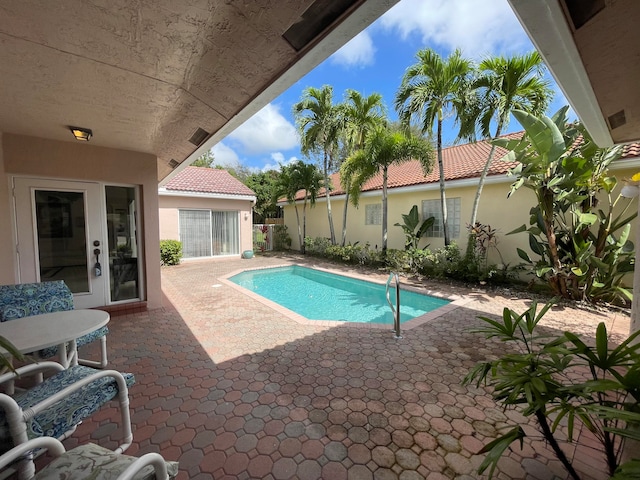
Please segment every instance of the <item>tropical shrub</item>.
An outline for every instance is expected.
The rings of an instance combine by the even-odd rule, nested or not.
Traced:
[[[463,380],[465,384],[475,382],[478,386],[483,383],[492,387],[494,399],[506,409],[518,409],[524,416],[536,418],[541,434],[574,480],[581,479],[560,447],[558,436],[558,425],[566,423],[566,441],[573,444],[581,427],[589,431],[601,444],[610,474],[617,479],[640,479],[640,458],[620,466],[620,455],[625,439],[640,440],[640,432],[636,428],[640,423],[640,342],[634,341],[640,337],[640,332],[636,332],[618,346],[611,345],[604,322],[597,326],[594,346],[588,345],[575,334],[568,332],[554,338],[538,330],[538,324],[554,303],[549,301],[538,313],[536,301],[520,315],[505,306],[501,320],[479,316],[486,326],[476,331],[516,347],[495,360],[478,363]],[[527,435],[522,427],[518,425],[500,437],[485,445],[481,453],[488,453],[478,470],[481,474],[488,469],[490,479],[502,454],[517,440],[521,445]]]
[[[182,256],[182,242],[175,240],[160,240],[160,245],[161,265],[167,266],[176,265],[180,263]]]
[[[405,236],[405,250],[417,249],[421,238],[426,235],[427,230],[435,223],[435,217],[430,217],[420,222],[417,205],[413,205],[408,214],[402,214],[403,224],[395,223],[394,226],[398,226],[403,229]]]
[[[511,233],[527,232],[529,239],[529,246],[536,257],[532,259],[524,250],[518,248],[518,254],[533,273],[548,284],[556,295],[575,300],[618,302],[631,302],[632,294],[623,284],[624,277],[634,270],[634,245],[629,241],[630,221],[637,216],[637,209],[627,215],[626,210],[632,202],[628,200],[619,213],[613,213],[616,205],[623,202],[619,195],[614,201],[612,193],[617,183],[616,178],[608,175],[608,165],[621,156],[621,147],[599,150],[583,126],[568,124],[566,115],[568,107],[564,107],[551,118],[543,116],[537,117],[521,111],[514,111],[514,115],[524,128],[526,133],[521,140],[496,139],[492,143],[511,150],[504,159],[520,163],[510,172],[518,178],[512,185],[510,195],[523,186],[530,189],[536,194],[537,204],[530,209],[529,227],[523,225]]]
[[[273,245],[274,249],[280,251],[289,249],[291,246],[292,240],[288,232],[288,227],[285,225],[274,225],[273,234],[273,239],[274,243]]]
[[[373,266],[382,264],[382,256],[381,252],[371,248],[369,243],[362,245],[357,243],[344,246],[336,245],[332,245],[330,239],[322,237],[317,237],[314,239],[306,236],[305,241],[306,253],[311,255],[348,263]]]
[[[305,249],[306,253],[310,255],[324,257],[327,247],[331,245],[330,239],[325,237],[319,237],[313,238],[309,237],[305,237]]]

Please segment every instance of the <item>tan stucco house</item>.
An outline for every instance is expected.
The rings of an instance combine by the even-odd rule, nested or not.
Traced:
[[[491,262],[514,265],[520,262],[516,252],[517,247],[528,250],[528,238],[526,234],[505,235],[523,224],[528,224],[530,207],[534,206],[535,198],[531,191],[522,188],[507,198],[515,178],[506,174],[515,164],[500,160],[507,151],[498,148],[484,185],[478,212],[477,221],[497,230],[499,255],[494,249],[489,252]],[[425,176],[418,161],[410,161],[402,164],[390,166],[388,173],[388,248],[404,249],[405,237],[402,228],[393,225],[402,222],[402,214],[407,214],[413,205],[417,205],[421,219],[433,216],[437,219],[420,245],[423,249],[427,244],[431,250],[444,246],[441,217],[439,178],[437,164],[429,175]],[[449,231],[451,239],[464,249],[467,242],[467,228],[480,174],[490,151],[490,144],[485,141],[454,146],[443,149]],[[363,186],[358,209],[350,205],[347,216],[347,243],[369,243],[372,248],[380,248],[382,240],[381,220],[382,214],[382,176],[379,174]],[[307,207],[306,233],[308,237],[329,237],[329,229],[325,193],[322,189],[313,208]],[[619,179],[618,191],[624,184],[622,179],[630,177],[640,169],[640,147],[637,143],[625,146],[623,157],[612,165],[612,174]],[[336,235],[340,240],[345,196],[338,173],[331,175],[331,205]],[[299,248],[296,217],[293,205],[281,201],[284,212],[284,219],[292,238],[292,248]],[[304,194],[300,191],[297,202],[301,203]],[[507,136],[514,137],[522,136],[521,131]]]
[[[237,256],[243,252],[252,249],[252,209],[256,201],[255,193],[225,170],[190,166],[180,172],[159,189],[159,218],[160,238],[178,240],[182,242],[183,258],[191,258]]]

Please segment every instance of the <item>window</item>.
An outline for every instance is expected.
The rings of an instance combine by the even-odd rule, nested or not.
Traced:
[[[183,248],[183,256],[187,258],[239,254],[240,245],[239,236],[239,213],[234,211],[188,210],[179,210],[179,218],[180,238]]]
[[[366,205],[365,210],[365,225],[382,225],[382,204],[371,204],[370,205]]]
[[[442,225],[442,215],[440,199],[435,200],[422,200],[422,218],[425,219],[431,217],[435,217],[435,221],[432,227],[427,230],[426,237],[444,237]],[[447,213],[449,234],[451,238],[458,238],[460,235],[460,216],[461,204],[459,196],[456,198],[447,198]]]

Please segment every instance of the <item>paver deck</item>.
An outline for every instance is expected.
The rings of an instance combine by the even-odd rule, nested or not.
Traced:
[[[497,356],[505,347],[468,331],[479,324],[478,315],[499,315],[506,304],[517,311],[526,309],[528,300],[501,297],[485,292],[442,286],[443,293],[461,295],[469,301],[405,332],[399,341],[386,329],[301,324],[219,280],[234,270],[294,262],[319,263],[313,259],[259,256],[252,259],[191,261],[162,270],[163,290],[166,296],[166,308],[112,317],[108,342],[110,367],[134,373],[138,382],[129,390],[135,441],[127,453],[137,455],[151,451],[158,451],[167,459],[180,461],[179,479],[403,479],[484,479],[475,472],[483,457],[475,453],[503,427],[528,420],[513,412],[504,412],[484,389],[461,385],[462,378],[477,361]],[[533,435],[501,461],[497,479],[564,480],[568,476],[532,426],[524,426]],[[591,336],[601,320],[621,339],[628,333],[629,319],[625,313],[596,313],[570,308],[556,308],[545,317],[546,326],[559,331],[568,328]],[[84,424],[65,442],[68,448],[89,440],[111,448],[118,444],[117,409],[105,407]],[[588,446],[565,449],[586,480],[608,479],[599,454]],[[344,272],[352,269],[323,264]],[[383,271],[377,277],[387,279]]]

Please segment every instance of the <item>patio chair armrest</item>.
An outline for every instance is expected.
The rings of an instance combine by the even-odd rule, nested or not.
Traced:
[[[50,437],[39,437],[30,440],[15,447],[0,456],[0,469],[4,468],[8,465],[35,449],[47,449],[53,457],[61,456],[65,451],[63,444],[57,439]]]
[[[103,377],[113,377],[116,382],[120,396],[127,399],[128,405],[128,389],[126,381],[120,372],[113,370],[97,370],[96,372],[77,381],[49,397],[32,406],[32,407],[24,410],[24,416],[25,420],[29,420],[39,413],[60,401],[66,398],[75,391],[78,390],[96,380]],[[56,363],[54,362],[42,362],[45,363]]]
[[[152,465],[155,471],[155,476],[156,480],[166,480],[169,478],[166,464],[164,459],[159,453],[148,453],[135,460],[121,475],[119,475],[117,480],[132,480],[145,466]]]
[[[31,363],[20,367],[15,370],[15,372],[7,372],[1,375],[0,376],[0,384],[15,380],[16,378],[34,375],[50,370],[57,372],[64,370],[64,368],[60,363],[49,361],[47,362]]]

